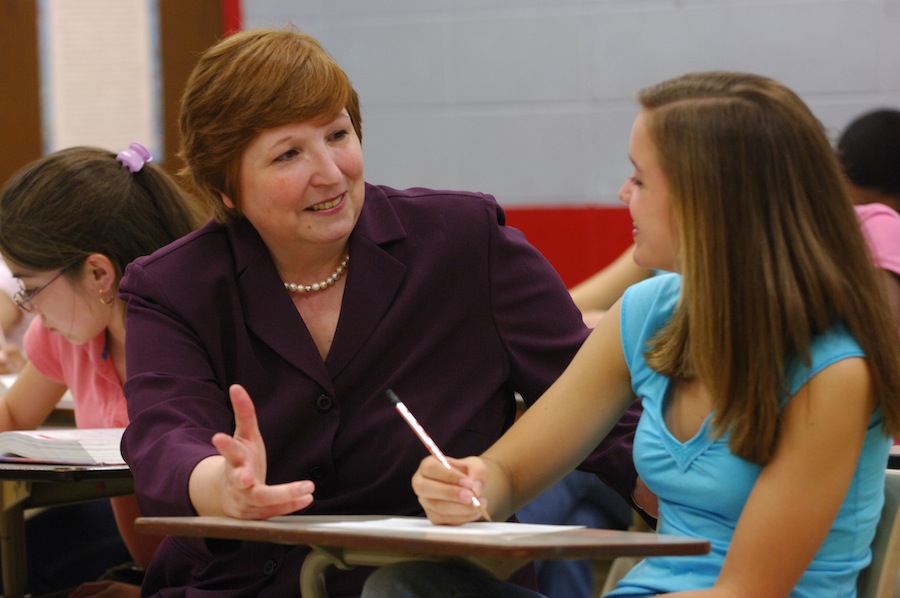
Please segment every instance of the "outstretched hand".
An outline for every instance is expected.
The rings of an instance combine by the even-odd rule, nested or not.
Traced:
[[[239,385],[232,385],[229,390],[236,423],[234,436],[217,432],[211,441],[222,456],[207,459],[199,464],[191,478],[191,496],[198,511],[202,514],[221,514],[242,519],[262,519],[291,513],[308,507],[313,502],[314,483],[308,480],[272,485],[266,483],[267,466],[265,445],[259,429],[254,406],[246,390]],[[200,505],[207,505],[211,509],[204,509]]]

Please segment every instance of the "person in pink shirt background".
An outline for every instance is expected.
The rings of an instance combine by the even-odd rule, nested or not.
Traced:
[[[850,196],[857,204],[856,210],[867,241],[873,263],[883,271],[882,276],[895,320],[900,329],[900,213],[900,109],[883,108],[864,113],[855,119],[847,126],[837,142],[837,151],[850,188]],[[900,444],[899,438],[895,444]]]
[[[844,130],[837,142],[837,152],[848,182],[851,197],[857,205],[857,213],[866,236],[873,262],[885,272],[884,278],[895,316],[900,324],[900,215],[900,109],[883,108],[867,112],[854,119]]]
[[[872,261],[882,272],[882,277],[887,292],[891,310],[900,329],[900,214],[884,204],[876,203],[855,205],[856,213],[865,236]]]
[[[134,143],[120,154],[97,148],[73,147],[55,152],[25,166],[9,180],[0,194],[0,253],[20,287],[14,298],[16,305],[33,318],[25,335],[24,347],[28,360],[10,388],[0,398],[0,430],[36,428],[42,424],[68,389],[74,401],[76,426],[83,428],[124,428],[129,421],[122,385],[125,378],[125,302],[118,297],[118,284],[128,263],[185,235],[201,223],[201,211],[162,169],[148,162],[152,159],[144,145]],[[34,533],[44,512],[27,528],[30,593],[39,596],[97,578],[96,566],[114,566],[130,558],[140,566],[147,564],[161,538],[134,532],[133,519],[140,515],[134,495],[111,499],[115,523],[102,525],[110,519],[108,503],[104,511],[92,510],[103,501],[71,506],[78,511],[60,517],[53,508],[44,513],[54,518],[50,533]],[[77,591],[76,596],[88,595],[104,587]],[[35,558],[33,546],[43,546]],[[137,585],[127,589],[137,595]],[[125,559],[120,549],[124,539]]]

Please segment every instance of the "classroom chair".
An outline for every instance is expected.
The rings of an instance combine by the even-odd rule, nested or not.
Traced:
[[[900,598],[900,470],[886,469],[885,501],[875,537],[871,546],[873,555],[871,564],[860,574],[858,582],[858,598]]]
[[[602,587],[599,588],[599,592],[595,594],[595,598],[602,596],[614,589],[618,581],[627,574],[632,567],[643,559],[640,557],[634,557],[622,556],[614,559],[607,569]],[[627,531],[652,532],[652,529],[635,510],[633,516],[632,524]]]

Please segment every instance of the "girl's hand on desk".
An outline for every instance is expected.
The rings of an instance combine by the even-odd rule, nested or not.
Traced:
[[[194,474],[191,479],[192,499],[195,495],[194,489],[206,495],[203,504],[217,503],[220,514],[243,519],[262,519],[291,513],[308,507],[313,499],[314,484],[307,480],[270,486],[265,483],[267,469],[265,445],[260,433],[253,403],[245,389],[238,385],[233,385],[229,390],[236,421],[234,436],[218,432],[211,441],[223,456],[206,459],[195,469],[195,473],[204,464],[202,475],[213,474],[213,484],[206,484],[199,479],[194,483]],[[219,497],[210,497],[209,492],[219,493]]]
[[[457,525],[482,519],[481,513],[473,506],[472,497],[476,496],[484,507],[488,507],[487,501],[481,495],[488,468],[482,459],[475,457],[460,459],[447,458],[453,469],[447,469],[432,455],[422,461],[412,480],[412,486],[428,518],[435,524],[448,525]]]

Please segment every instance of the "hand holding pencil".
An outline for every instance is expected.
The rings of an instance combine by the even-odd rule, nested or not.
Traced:
[[[400,414],[409,425],[430,452],[440,463],[446,470],[455,471],[454,468],[434,441],[399,398],[392,390],[388,389],[385,393]],[[487,521],[491,521],[490,515],[484,507],[473,488],[472,491],[471,502],[473,506],[477,508],[482,517]]]

